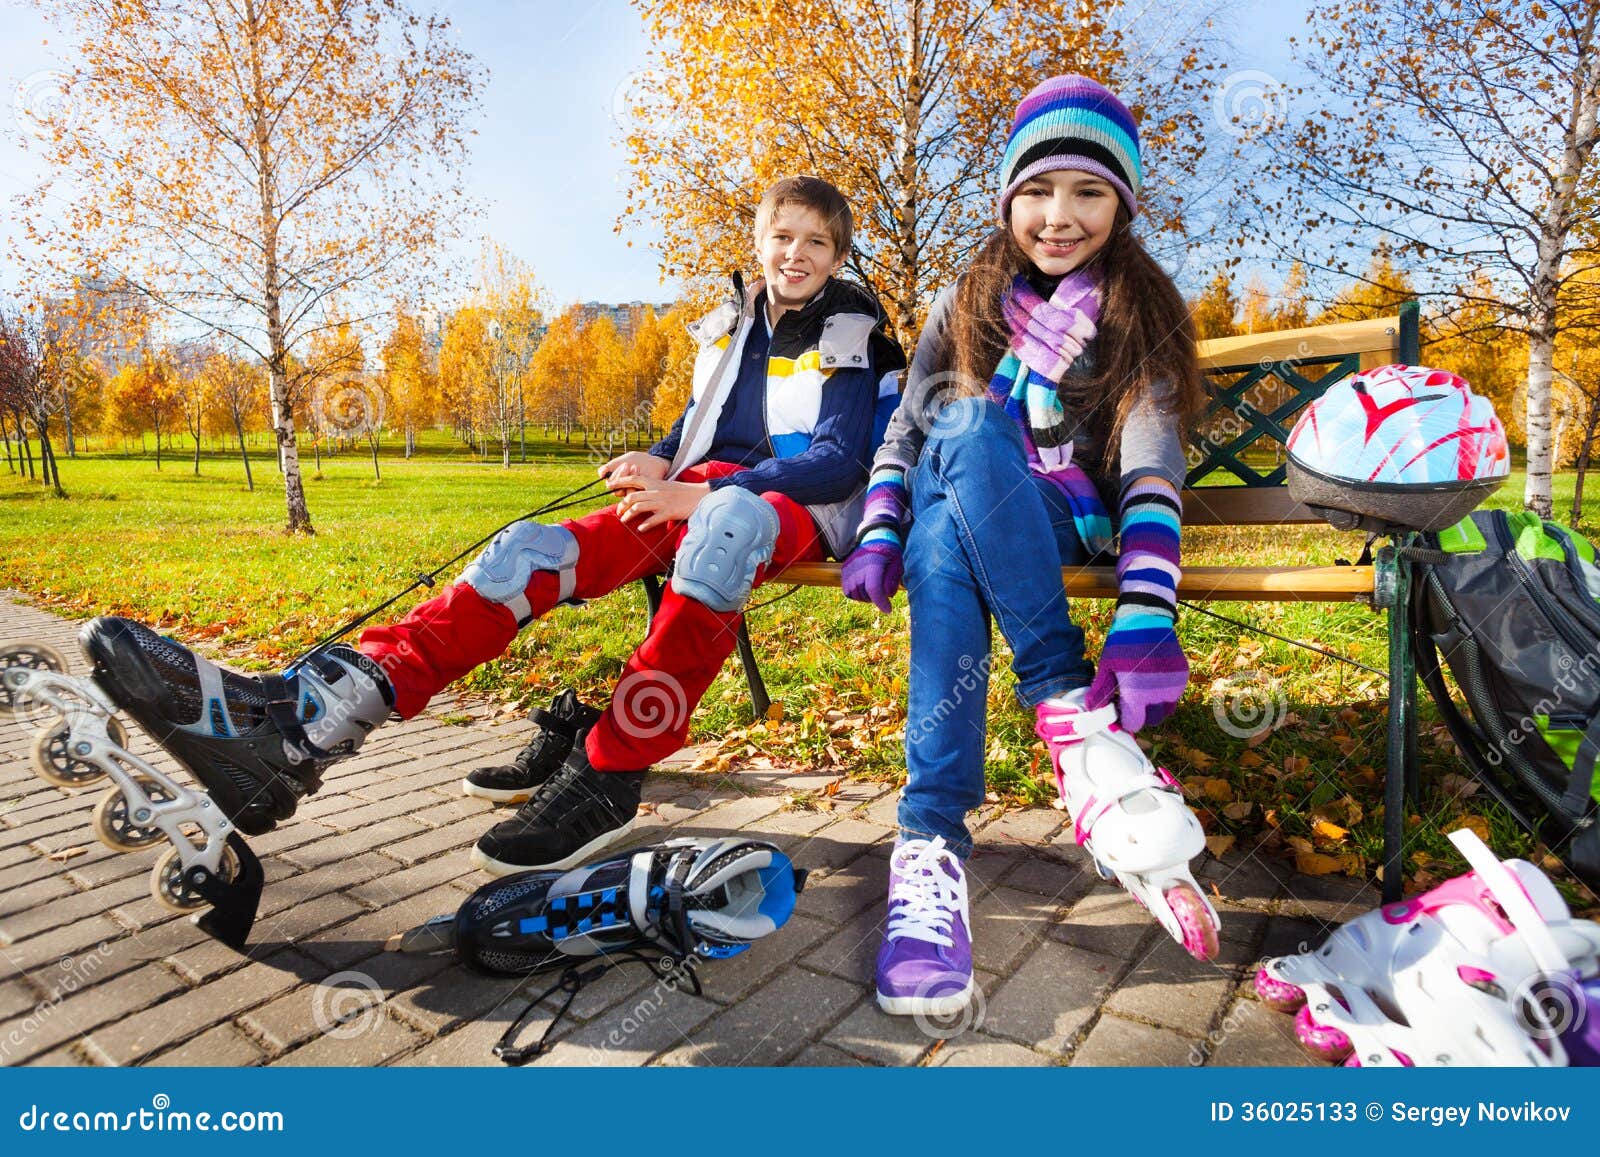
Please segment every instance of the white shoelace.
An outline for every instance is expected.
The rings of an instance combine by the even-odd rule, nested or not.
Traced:
[[[944,844],[941,836],[932,841],[910,840],[897,847],[891,859],[891,871],[898,879],[890,897],[887,935],[889,939],[910,938],[949,947],[954,943],[950,934],[952,918],[959,912],[965,924],[968,919],[967,889],[960,861]]]

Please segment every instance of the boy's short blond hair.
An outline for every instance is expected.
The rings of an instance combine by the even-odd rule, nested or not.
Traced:
[[[784,206],[795,205],[814,210],[824,221],[829,235],[835,246],[835,257],[842,257],[849,252],[853,234],[853,216],[849,203],[842,193],[829,182],[814,176],[803,175],[783,178],[766,190],[756,208],[755,233],[758,240],[763,235],[777,211]]]

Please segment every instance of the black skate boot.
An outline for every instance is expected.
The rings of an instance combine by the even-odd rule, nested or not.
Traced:
[[[513,817],[494,826],[480,838],[471,856],[474,865],[496,876],[537,869],[563,869],[573,867],[617,841],[631,829],[638,809],[645,772],[598,772],[590,765],[581,734],[563,765],[541,785]]]
[[[601,715],[600,709],[582,704],[571,688],[562,691],[553,699],[548,709],[534,708],[531,717],[537,728],[534,737],[507,765],[476,768],[463,781],[463,793],[499,804],[520,804],[529,800],[535,789],[558,770],[572,749],[575,737],[593,725]]]
[[[376,663],[346,645],[335,644],[280,675],[249,676],[226,670],[137,622],[104,616],[88,623],[79,639],[94,668],[93,677],[106,694],[198,779],[242,834],[262,834],[293,813],[300,799],[317,791],[326,767],[357,749],[370,731],[389,716],[394,699],[391,684]]]

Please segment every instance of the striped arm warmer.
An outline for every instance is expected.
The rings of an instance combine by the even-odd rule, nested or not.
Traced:
[[[1168,481],[1154,476],[1137,479],[1124,492],[1121,503],[1120,549],[1117,569],[1119,592],[1113,626],[1120,629],[1170,628],[1176,618],[1176,587],[1180,572],[1181,503],[1177,492]]]
[[[897,550],[903,549],[903,535],[906,516],[909,509],[909,497],[905,482],[905,471],[897,466],[879,466],[871,475],[864,505],[864,512],[857,536],[857,546],[876,544],[892,547]]]

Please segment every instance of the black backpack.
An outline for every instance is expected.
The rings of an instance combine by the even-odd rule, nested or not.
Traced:
[[[1600,749],[1600,579],[1593,546],[1570,529],[1527,512],[1479,511],[1444,531],[1427,536],[1427,545],[1448,559],[1419,567],[1411,605],[1418,670],[1466,762],[1489,793],[1551,848],[1588,887],[1600,890],[1600,781],[1595,772]],[[1466,702],[1466,714],[1452,700],[1438,662],[1441,654]]]

